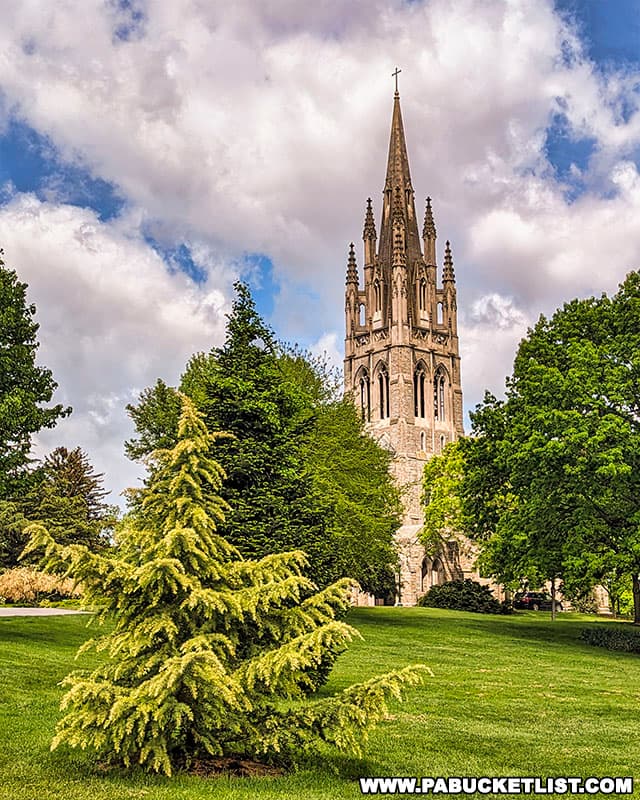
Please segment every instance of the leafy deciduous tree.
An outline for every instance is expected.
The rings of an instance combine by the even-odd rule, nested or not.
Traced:
[[[543,316],[519,346],[504,405],[485,403],[473,420],[476,433],[480,435],[474,477],[479,485],[484,485],[476,467],[484,461],[490,465],[483,498],[493,498],[491,508],[499,510],[489,546],[501,541],[510,552],[523,554],[544,578],[560,575],[570,589],[626,574],[632,575],[636,624],[640,622],[640,272],[630,273],[615,296],[571,301],[548,320]]]
[[[39,326],[34,320],[36,309],[34,304],[28,304],[26,296],[27,285],[19,281],[15,272],[6,268],[0,252],[0,498],[10,499],[11,495],[18,493],[18,485],[30,461],[31,435],[44,427],[52,428],[59,418],[67,415],[72,410],[59,404],[49,407],[43,407],[42,403],[49,403],[57,386],[50,370],[36,364],[36,351],[38,347],[36,336]]]

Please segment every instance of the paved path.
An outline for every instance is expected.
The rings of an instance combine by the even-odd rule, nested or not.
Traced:
[[[78,614],[85,614],[89,612],[72,609],[41,607],[0,607],[0,617],[44,616]]]

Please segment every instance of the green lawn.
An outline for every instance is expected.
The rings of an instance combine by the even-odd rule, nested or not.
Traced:
[[[361,798],[356,777],[370,775],[606,776],[631,775],[640,779],[639,756],[640,656],[609,652],[580,643],[577,638],[584,624],[613,624],[565,614],[552,624],[547,614],[528,612],[512,617],[495,617],[430,609],[354,609],[349,618],[365,637],[340,658],[326,692],[410,663],[426,663],[434,671],[422,688],[411,690],[407,703],[393,705],[391,718],[373,733],[363,760],[342,756],[327,748],[302,770],[284,778],[242,779],[202,779],[182,775],[169,780],[136,773],[105,774],[97,768],[91,754],[67,750],[50,753],[48,747],[56,721],[62,689],[56,683],[73,667],[76,648],[87,638],[86,617],[0,618],[0,796],[9,800],[101,800],[105,798],[189,799],[196,798]],[[79,664],[91,663],[87,656]],[[635,796],[640,797],[640,780]]]

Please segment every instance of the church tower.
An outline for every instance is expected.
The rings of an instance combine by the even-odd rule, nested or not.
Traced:
[[[456,285],[450,243],[446,241],[440,285],[436,255],[436,231],[431,200],[427,197],[422,234],[420,238],[398,92],[396,84],[387,168],[378,238],[371,199],[367,200],[363,232],[364,256],[362,273],[358,269],[354,244],[350,245],[347,265],[345,298],[346,324],[344,372],[345,391],[351,394],[370,434],[394,454],[393,468],[397,483],[405,489],[403,523],[397,534],[400,568],[396,601],[410,606],[435,583],[462,576],[455,543],[435,557],[428,557],[416,538],[423,521],[420,504],[422,472],[427,459],[463,433],[463,413],[457,321]]]

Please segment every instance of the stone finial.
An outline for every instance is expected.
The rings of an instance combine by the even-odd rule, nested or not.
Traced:
[[[423,230],[423,238],[436,240],[436,230],[433,215],[431,204],[431,198],[427,196]]]
[[[365,215],[365,220],[363,234],[363,240],[376,240],[377,237],[372,207],[372,203],[371,198],[367,198],[367,207]]]
[[[455,278],[452,255],[449,241],[447,240],[445,245],[445,249],[443,273],[443,282],[455,282]]]
[[[346,280],[347,285],[351,284],[358,286],[359,281],[358,276],[354,245],[353,241],[350,245],[347,267]]]

